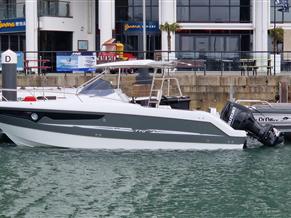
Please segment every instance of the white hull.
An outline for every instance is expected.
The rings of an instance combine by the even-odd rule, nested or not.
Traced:
[[[38,147],[57,147],[62,148],[85,149],[97,149],[116,150],[120,149],[131,150],[214,150],[223,149],[227,150],[242,149],[244,144],[220,144],[198,143],[167,142],[155,141],[130,140],[90,137],[67,134],[44,131],[20,127],[4,124],[2,122],[1,127],[10,139],[16,144],[21,146]],[[13,133],[22,133],[15,135]]]

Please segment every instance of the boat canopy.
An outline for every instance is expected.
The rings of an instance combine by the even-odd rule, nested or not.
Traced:
[[[128,61],[123,61],[113,62],[101,64],[96,65],[96,68],[99,69],[113,69],[138,68],[154,68],[158,69],[165,68],[173,68],[177,65],[176,64],[175,62],[163,61],[145,60],[132,60]]]

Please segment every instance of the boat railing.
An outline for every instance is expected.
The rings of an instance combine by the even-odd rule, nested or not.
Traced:
[[[152,82],[150,90],[149,100],[148,102],[148,106],[153,105],[154,105],[157,107],[158,107],[161,101],[163,94],[164,89],[166,89],[167,91],[166,95],[169,96],[171,95],[171,87],[172,81],[176,83],[176,86],[178,90],[180,98],[182,95],[183,97],[179,81],[176,77],[170,75],[169,70],[167,73],[165,69],[162,69],[162,72],[161,77],[157,77],[157,70],[156,68],[153,74]],[[165,88],[164,88],[166,83],[167,87]],[[158,81],[161,83],[157,84],[157,82]],[[158,85],[158,89],[157,87]]]
[[[24,88],[26,89],[19,88],[15,89],[1,88],[0,91],[1,96],[2,94],[0,101],[9,101],[3,94],[3,92],[12,92],[23,93],[18,96],[17,97],[17,101],[21,101],[24,100],[25,97],[35,97],[35,99],[40,100],[39,98],[41,98],[41,100],[49,100],[49,96],[53,94],[57,96],[54,97],[59,98],[66,98],[68,94],[69,95],[73,95],[77,97],[82,101],[77,92],[69,92],[64,88],[58,90],[58,88],[54,89],[52,88],[54,87],[41,88],[43,87],[34,87],[32,88]]]
[[[157,77],[153,80],[160,81],[163,85],[164,87],[166,82],[167,87],[166,88],[167,94],[165,95],[170,96],[171,94],[171,84],[176,83],[176,87],[177,87],[179,93],[179,97],[183,96],[179,82],[179,80],[177,78],[173,77]],[[159,90],[159,91],[163,93],[163,88],[162,86]]]
[[[106,99],[114,100],[119,101],[123,101],[125,100],[120,100],[106,96],[102,96],[80,93],[76,88],[74,89],[67,88],[69,89],[63,88],[50,89],[53,87],[41,88],[36,88],[34,87],[30,89],[20,89],[22,88],[14,89],[3,89],[5,88],[0,89],[0,101],[12,101],[8,99],[3,95],[3,92],[18,92],[16,101],[35,101],[58,100],[71,98],[75,97],[76,98],[81,102],[85,102],[82,96],[98,97]],[[122,95],[118,93],[118,90],[115,90],[116,94],[117,92],[120,97]],[[29,98],[27,99],[29,100],[25,100],[25,97]]]
[[[180,97],[183,96],[179,82],[177,78],[170,74],[170,69],[175,69],[178,63],[174,62],[161,61],[145,60],[141,60],[137,61],[126,61],[116,62],[105,64],[101,64],[97,67],[104,70],[99,76],[94,78],[90,80],[78,88],[83,88],[90,85],[93,82],[97,80],[102,78],[106,73],[110,72],[110,69],[117,69],[117,77],[116,86],[119,91],[121,84],[121,75],[128,69],[138,69],[143,68],[148,69],[153,68],[154,70],[152,77],[152,81],[149,96],[148,105],[156,105],[157,108],[163,96],[165,95],[169,96],[173,86],[177,87],[178,91]],[[157,75],[158,69],[162,72],[160,77]]]

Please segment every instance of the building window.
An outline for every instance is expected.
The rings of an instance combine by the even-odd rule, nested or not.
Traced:
[[[182,52],[189,51],[200,52],[204,55],[209,52],[209,55],[213,55],[214,52],[220,52],[218,53],[228,52],[249,51],[251,50],[252,31],[230,31],[226,30],[216,31],[212,31],[181,31],[176,34],[176,45],[177,51],[182,51],[181,54],[186,54]]]
[[[119,0],[117,1],[116,2],[116,20],[119,21],[137,21],[139,22],[143,20],[143,9],[142,0]],[[146,0],[146,17],[147,21],[157,21],[158,19],[158,0]]]
[[[211,22],[226,23],[247,23],[251,22],[251,9],[250,0],[177,0],[177,22],[203,22],[207,23]]]
[[[0,20],[5,19],[23,18],[25,17],[25,3],[16,3],[16,0],[0,0]]]
[[[213,51],[223,51],[224,49],[224,37],[222,36],[210,36],[210,50]]]
[[[66,1],[50,0],[40,0],[38,6],[38,10],[39,16],[44,16],[63,17],[70,17],[70,9],[71,5],[70,1]]]
[[[0,35],[0,51],[5,51],[8,49],[10,49],[14,51],[24,51],[25,49],[25,37],[24,33],[21,33],[17,34],[4,34]]]
[[[2,35],[0,36],[1,42],[1,49],[0,47],[1,51],[6,51],[9,47],[9,36],[7,35]]]
[[[252,41],[252,31],[236,30],[211,30],[207,31],[203,30],[183,30],[176,33],[176,57],[180,60],[186,60],[201,59],[205,61],[206,65],[206,70],[213,71],[220,71],[224,69],[224,67],[228,67],[234,70],[239,70],[239,60],[246,55],[251,51]],[[231,60],[231,64],[226,65],[222,64],[222,60]]]
[[[272,23],[276,22],[277,23],[291,23],[291,11],[287,10],[288,11],[282,11],[280,7],[276,7],[274,4],[274,1],[276,0],[271,0],[270,17]],[[288,0],[289,5],[291,5],[291,0]],[[273,16],[276,15],[275,17]]]
[[[9,41],[10,46],[9,46],[12,51],[19,51],[19,44],[20,46],[19,40],[19,36],[17,35],[10,35],[10,43]]]
[[[143,55],[142,50],[143,52],[143,0],[119,0],[115,2],[115,10],[116,26],[114,34],[114,38],[124,44],[124,49],[126,52],[135,53],[134,55],[137,57],[142,57]],[[146,0],[146,10],[147,32],[147,58],[153,58],[154,50],[160,50],[161,44],[161,34],[159,28],[159,0]]]

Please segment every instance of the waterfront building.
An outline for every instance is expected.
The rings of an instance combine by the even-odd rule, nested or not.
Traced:
[[[142,31],[143,11],[143,0],[84,0],[80,1],[72,0],[59,1],[55,0],[0,0],[0,52],[10,48],[16,51],[58,51],[99,50],[103,42],[111,38],[115,38],[124,43],[126,50],[143,51],[143,35]],[[268,33],[270,29],[274,28],[274,20],[276,26],[284,28],[284,41],[281,47],[281,51],[291,51],[291,44],[289,39],[291,35],[291,12],[275,10],[273,0],[146,0],[147,40],[147,51],[161,50],[166,51],[168,46],[167,41],[167,33],[159,31],[159,25],[166,22],[172,23],[177,21],[181,26],[180,31],[173,35],[171,49],[179,51],[194,50],[198,52],[217,51],[272,51],[272,43]],[[276,17],[273,16],[276,11]]]

